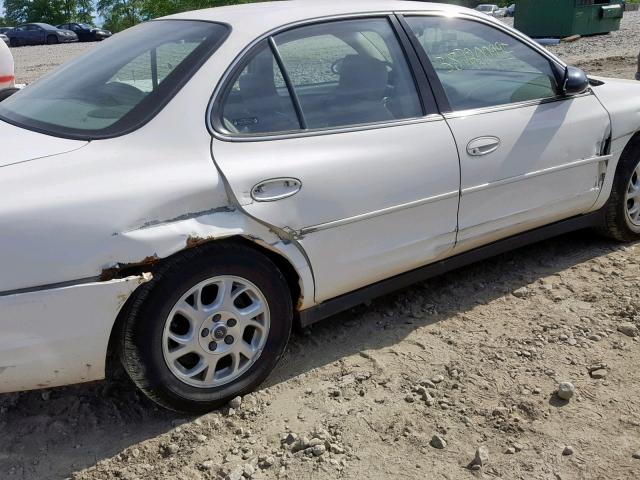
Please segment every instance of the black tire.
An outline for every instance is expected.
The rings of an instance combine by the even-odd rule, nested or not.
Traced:
[[[155,271],[153,280],[140,288],[130,305],[121,333],[120,356],[123,366],[133,381],[151,400],[168,409],[188,413],[203,413],[222,406],[234,397],[251,392],[264,381],[279,361],[285,350],[292,327],[292,300],[285,278],[273,262],[248,247],[227,243],[213,243],[188,250],[167,261]],[[211,388],[197,388],[181,381],[170,371],[164,360],[162,349],[162,338],[165,322],[175,303],[192,287],[204,280],[219,275],[231,275],[247,279],[260,289],[266,299],[271,317],[271,323],[265,346],[259,358],[246,372],[230,383]]]
[[[19,91],[19,89],[15,88],[10,88],[8,89],[0,90],[0,102],[1,102],[15,93]]]
[[[20,43],[17,38],[10,38],[10,47],[11,47],[15,48],[20,46]]]
[[[601,230],[604,234],[619,241],[628,242],[640,239],[640,225],[633,225],[627,214],[626,196],[629,183],[640,160],[640,135],[636,135],[625,148],[618,164],[610,197],[605,208],[605,221],[604,226]]]
[[[49,35],[48,37],[47,35],[46,43],[49,45],[58,44],[59,42],[59,38],[55,35]]]

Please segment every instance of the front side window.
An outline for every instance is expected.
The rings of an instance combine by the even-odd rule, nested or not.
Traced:
[[[487,107],[538,99],[552,98],[557,95],[557,82],[550,61],[542,55],[520,41],[497,29],[475,21],[454,18],[422,16],[405,18],[421,44],[434,67],[448,98],[453,111]]]
[[[264,51],[258,55],[269,56],[262,67],[252,66],[259,58],[249,64],[235,81],[223,104],[222,122],[226,130],[239,134],[276,133],[302,127],[297,124],[304,123],[307,129],[322,129],[391,121],[423,116],[423,110],[410,69],[398,40],[387,18],[372,19],[336,21],[297,28],[277,35],[273,39],[286,72],[281,72],[272,56]],[[255,82],[246,80],[256,78],[258,74],[264,79],[261,83],[263,101],[247,101],[256,97],[253,92]],[[300,119],[296,118],[294,106],[298,102]],[[277,112],[278,116],[268,115],[264,110]],[[284,81],[285,75],[289,80],[290,86]],[[269,104],[276,105],[278,109],[270,108]]]
[[[121,33],[83,56],[0,103],[0,119],[28,129],[33,129],[48,134],[81,139],[103,138],[120,135],[140,126],[157,114],[226,38],[229,29],[224,25],[206,22],[173,20],[148,22]]]

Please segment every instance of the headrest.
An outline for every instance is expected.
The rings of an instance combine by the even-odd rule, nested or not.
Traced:
[[[258,100],[262,98],[277,97],[277,92],[273,75],[265,75],[261,73],[246,73],[248,74],[241,75],[239,79],[240,93],[245,101]]]
[[[339,90],[341,94],[348,94],[353,95],[359,98],[382,98],[387,87],[389,74],[386,65],[381,61],[374,58],[361,55],[347,55],[343,61],[340,70]]]

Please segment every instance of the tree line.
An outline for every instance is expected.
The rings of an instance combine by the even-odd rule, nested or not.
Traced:
[[[5,17],[0,17],[0,26],[6,25],[11,26],[32,22],[41,22],[55,25],[69,22],[92,23],[95,16],[100,16],[104,22],[103,27],[117,33],[138,23],[162,16],[186,11],[219,6],[243,3],[249,3],[257,0],[96,0],[4,0]]]

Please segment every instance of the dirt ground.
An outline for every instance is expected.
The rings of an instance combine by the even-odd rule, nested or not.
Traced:
[[[547,480],[640,478],[640,445],[640,254],[640,244],[621,245],[586,230],[530,246],[422,283],[344,313],[294,335],[283,361],[260,391],[243,398],[241,404],[197,418],[187,418],[158,409],[138,393],[120,371],[106,382],[0,396],[0,479],[166,480],[253,479],[462,479]],[[563,54],[592,73],[632,78],[640,39],[621,47],[618,36],[597,37],[603,46]],[[574,384],[576,393],[566,402],[555,394],[561,381]],[[480,470],[469,467],[481,445],[483,461]],[[579,42],[555,49],[581,49]],[[24,73],[18,61],[18,77]]]

